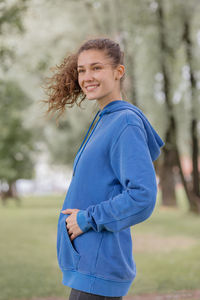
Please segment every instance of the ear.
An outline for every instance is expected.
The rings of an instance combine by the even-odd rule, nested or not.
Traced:
[[[121,64],[117,66],[116,71],[116,75],[115,80],[119,80],[122,76],[123,78],[123,76],[125,73],[125,69],[124,65],[121,65]]]

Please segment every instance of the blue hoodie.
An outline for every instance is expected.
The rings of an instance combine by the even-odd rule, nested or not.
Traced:
[[[75,208],[80,210],[77,215],[77,223],[83,233],[71,241],[68,234],[65,220],[69,216],[60,212],[57,230],[57,253],[58,263],[63,275],[62,284],[86,292],[104,296],[117,297],[126,295],[136,275],[136,265],[133,257],[131,231],[130,227],[149,218],[155,207],[157,192],[156,176],[153,161],[157,159],[160,154],[160,148],[165,144],[140,109],[124,100],[115,100],[106,105],[103,109],[98,111],[75,157],[73,168],[73,175],[61,211],[70,208]],[[99,117],[87,140],[88,133],[98,115]]]

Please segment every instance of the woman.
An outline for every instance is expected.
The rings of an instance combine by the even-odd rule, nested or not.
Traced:
[[[136,266],[132,254],[132,243],[130,227],[147,219],[152,213],[156,203],[157,189],[156,177],[153,162],[160,154],[160,149],[164,144],[141,110],[132,104],[123,100],[121,93],[125,70],[123,59],[123,53],[117,43],[109,39],[100,38],[86,41],[75,54],[68,56],[58,68],[56,74],[52,77],[49,87],[48,111],[59,111],[64,112],[66,105],[76,103],[78,97],[82,97],[81,102],[85,99],[97,101],[99,109],[76,155],[73,167],[73,176],[60,213],[57,230],[57,253],[58,263],[63,275],[63,284],[72,288],[69,299],[122,299],[122,296],[126,295],[136,275]],[[89,135],[90,130],[97,117],[99,117]]]

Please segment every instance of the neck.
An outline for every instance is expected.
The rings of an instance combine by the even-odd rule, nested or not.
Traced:
[[[121,94],[119,95],[114,96],[116,97],[112,97],[108,99],[99,99],[95,100],[98,102],[98,105],[101,110],[108,104],[113,101],[119,100],[123,100],[123,99],[121,95]]]

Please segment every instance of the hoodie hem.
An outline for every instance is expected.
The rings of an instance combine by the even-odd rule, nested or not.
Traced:
[[[100,278],[95,276],[81,273],[75,270],[62,270],[63,274],[63,277],[62,284],[78,290],[84,291],[85,292],[103,296],[110,297],[119,297],[124,296],[127,294],[130,287],[135,277],[131,280],[129,281],[115,281],[107,279]]]

